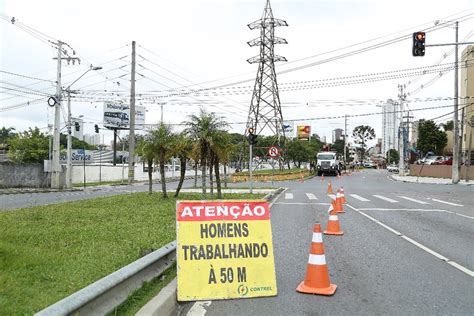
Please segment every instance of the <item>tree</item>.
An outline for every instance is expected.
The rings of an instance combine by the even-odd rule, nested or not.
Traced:
[[[177,156],[180,160],[180,177],[178,185],[174,197],[178,197],[180,191],[185,177],[187,161],[190,157],[193,149],[193,145],[189,137],[187,137],[183,132],[174,138],[173,147],[173,154]]]
[[[186,127],[185,132],[189,137],[199,145],[200,158],[201,162],[202,190],[202,194],[206,196],[206,169],[210,153],[210,147],[216,132],[224,130],[229,125],[221,118],[216,116],[215,113],[209,113],[202,109],[201,108],[199,115],[190,115],[187,122],[185,122]]]
[[[393,149],[390,149],[387,153],[387,160],[389,164],[395,163],[396,165],[399,162],[400,156],[397,150]]]
[[[153,181],[152,177],[153,169],[153,163],[155,159],[156,154],[154,146],[154,141],[152,133],[148,133],[145,137],[141,138],[137,145],[137,154],[141,157],[147,162],[148,172],[149,190],[149,194],[152,194],[152,187]]]
[[[450,120],[445,123],[442,123],[440,124],[442,128],[443,128],[445,132],[448,131],[453,131],[454,129],[454,124],[453,120]]]
[[[13,131],[15,131],[15,128],[11,127],[7,128],[3,127],[0,130],[0,144],[8,145],[10,139],[14,137],[17,134]]]
[[[296,140],[292,140],[288,141],[286,148],[286,155],[287,159],[293,161],[294,164],[299,168],[301,167],[301,163],[309,161],[309,145],[308,141],[306,141],[295,139]]]
[[[163,198],[168,198],[166,187],[165,166],[165,162],[172,156],[173,140],[173,135],[170,126],[160,122],[159,128],[151,131],[153,141],[153,145],[159,165],[162,189]]]
[[[16,163],[43,163],[44,159],[48,159],[49,151],[49,138],[39,130],[36,126],[34,129],[30,128],[24,132],[16,134],[13,137],[9,138],[9,150],[8,154],[11,160]]]
[[[433,120],[419,120],[418,133],[417,148],[424,154],[428,152],[428,151],[432,151],[441,156],[443,150],[447,143],[447,136],[446,132],[440,130]]]
[[[362,162],[364,160],[366,151],[367,149],[367,141],[368,141],[375,138],[375,132],[373,128],[367,125],[361,125],[356,127],[355,127],[352,134],[355,143],[360,145],[359,146],[360,150],[359,151],[361,158]]]

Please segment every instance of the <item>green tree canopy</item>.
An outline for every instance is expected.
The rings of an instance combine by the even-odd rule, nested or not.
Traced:
[[[43,160],[48,159],[49,151],[49,141],[48,136],[42,133],[36,126],[34,129],[30,128],[26,131],[17,134],[9,140],[9,144],[10,148],[8,154],[11,160],[16,163],[43,163]]]
[[[387,153],[387,162],[390,164],[394,163],[398,163],[400,158],[400,156],[397,150],[393,149],[390,149]]]
[[[367,125],[361,125],[356,127],[355,127],[352,134],[355,143],[359,145],[360,150],[359,151],[362,160],[364,160],[367,147],[367,141],[375,138],[375,132],[373,128]]]
[[[438,127],[433,120],[420,120],[418,128],[418,133],[417,148],[423,153],[421,154],[425,154],[429,151],[432,151],[440,156],[442,154],[443,150],[447,143],[447,134]]]

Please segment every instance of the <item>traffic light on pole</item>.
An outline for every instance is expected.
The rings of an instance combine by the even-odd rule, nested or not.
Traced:
[[[73,123],[75,124],[75,129],[76,131],[80,131],[80,124],[77,122]]]
[[[425,32],[417,32],[413,33],[413,43],[412,52],[413,56],[417,57],[418,56],[424,56],[425,54]]]
[[[254,130],[253,128],[249,128],[248,130],[248,134],[247,139],[250,145],[254,145],[257,144],[257,136],[258,135],[254,134]]]
[[[95,131],[95,133],[99,133],[99,128],[97,124],[94,125]]]

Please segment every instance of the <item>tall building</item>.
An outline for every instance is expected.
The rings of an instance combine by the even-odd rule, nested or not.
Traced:
[[[465,155],[474,149],[474,130],[470,124],[474,123],[474,68],[471,66],[474,61],[474,45],[470,45],[463,50],[461,58],[461,98],[459,104],[459,108],[466,106],[465,110],[459,113],[464,113],[464,118],[460,116],[460,119],[463,125],[462,142],[461,140],[462,151]],[[471,155],[471,159],[474,159],[474,151]]]
[[[399,115],[398,111],[399,107],[398,103],[394,100],[388,99],[386,103],[382,107],[382,154],[385,155],[390,149],[394,149],[398,151],[398,133],[400,122]]]
[[[343,131],[342,129],[338,128],[332,131],[332,143],[334,143],[337,141],[335,140],[340,140],[342,139]]]

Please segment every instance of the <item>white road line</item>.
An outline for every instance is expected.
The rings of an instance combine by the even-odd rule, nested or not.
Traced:
[[[455,213],[456,215],[471,219],[474,219],[474,217],[468,216],[463,214]]]
[[[449,205],[463,207],[463,205],[458,204],[454,203],[441,200],[435,199],[436,198],[431,198],[431,200],[441,203]]]
[[[291,199],[295,198],[294,197],[292,193],[285,193],[285,198],[286,200]]]
[[[274,204],[279,205],[330,205],[330,203],[320,203],[302,202],[277,202]]]
[[[360,201],[364,202],[368,202],[371,201],[367,199],[360,196],[356,194],[350,194],[350,196]]]
[[[306,197],[307,196],[309,200],[316,200],[318,199],[314,194],[310,193],[306,193]]]
[[[361,208],[358,210],[367,211],[398,211],[417,212],[438,212],[455,213],[450,211],[439,209],[420,209],[400,208]]]
[[[399,196],[399,197],[404,199],[407,200],[417,203],[422,204],[424,205],[429,204],[429,203],[415,199],[403,196]]]
[[[286,188],[282,190],[272,201],[269,206],[270,206],[270,209],[273,205],[280,197],[280,196],[288,189]]]
[[[453,261],[431,249],[404,235],[385,224],[378,220],[366,214],[360,210],[348,204],[345,205],[353,210],[366,217],[383,227],[400,237],[421,249],[434,256],[437,258],[442,260],[461,271],[474,278],[474,272],[463,266]]]
[[[336,199],[336,195],[332,194],[328,194],[329,197],[334,200]]]
[[[379,195],[373,195],[374,197],[387,201],[391,203],[398,203],[398,201],[392,199]]]

